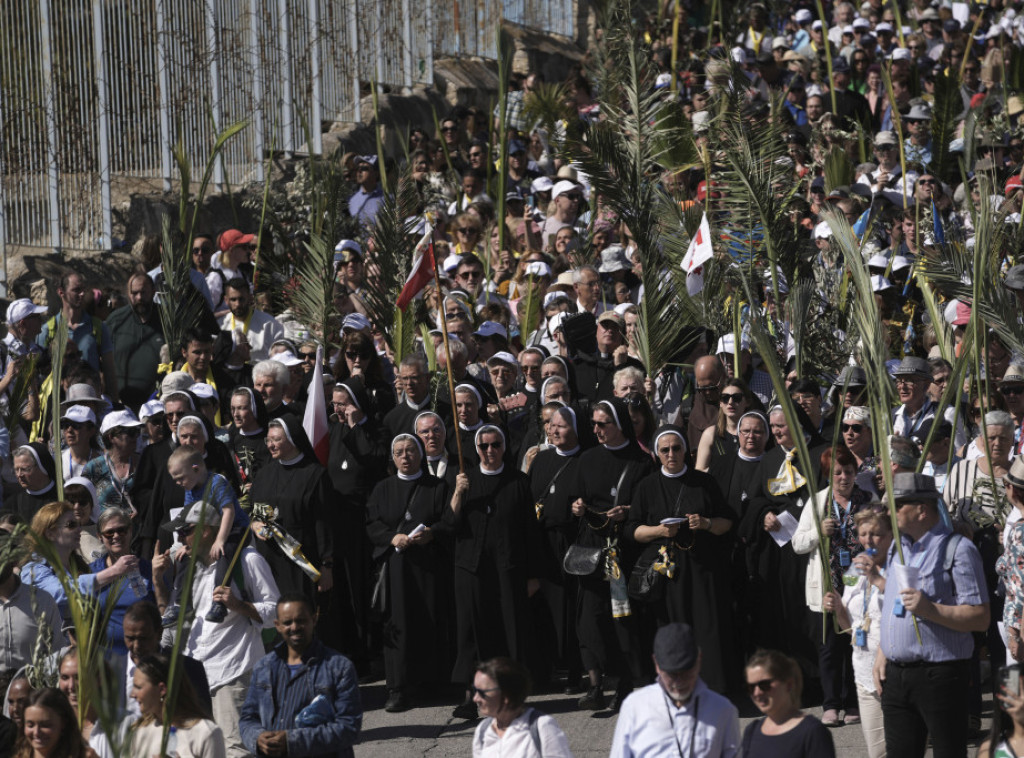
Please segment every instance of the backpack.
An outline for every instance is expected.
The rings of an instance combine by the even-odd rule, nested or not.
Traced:
[[[538,755],[543,756],[542,742],[539,732],[538,720],[541,714],[538,710],[529,707],[528,712],[528,726],[531,739]],[[494,721],[493,717],[488,717],[481,722],[482,728],[478,729],[475,749],[483,749],[483,737]]]
[[[92,335],[97,345],[97,353],[102,347],[102,333],[103,321],[93,316],[90,316],[92,329]],[[47,332],[46,341],[46,347],[49,348],[56,335],[57,323],[57,314],[50,318],[46,323]]]

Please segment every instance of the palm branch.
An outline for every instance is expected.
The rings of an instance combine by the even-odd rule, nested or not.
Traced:
[[[950,67],[950,73],[946,74],[940,71],[935,77],[934,98],[931,129],[934,151],[931,168],[934,174],[944,182],[955,184],[959,173],[959,167],[954,155],[948,150],[956,127],[956,119],[962,108],[962,100],[959,89],[960,82],[956,75],[954,68]]]
[[[606,204],[630,229],[635,239],[645,295],[638,306],[637,351],[652,376],[670,363],[682,347],[680,338],[687,325],[700,323],[698,308],[686,294],[685,279],[679,265],[685,252],[680,209],[658,184],[660,168],[658,159],[671,153],[684,154],[689,143],[689,155],[696,156],[688,130],[677,128],[671,119],[661,118],[661,110],[668,107],[653,92],[653,77],[644,52],[633,37],[621,31],[609,32],[607,61],[614,71],[606,71],[603,79],[621,81],[621,90],[602,90],[601,109],[608,119],[590,128],[584,145],[577,145],[580,163]]]

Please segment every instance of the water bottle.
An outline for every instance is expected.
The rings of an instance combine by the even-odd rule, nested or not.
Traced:
[[[851,562],[850,566],[843,575],[843,579],[844,585],[850,586],[854,586],[858,583],[859,579],[863,574],[863,571],[855,564]],[[873,548],[865,548],[864,554],[872,557],[877,554],[877,550]]]
[[[178,755],[177,750],[177,728],[171,725],[169,731],[166,749],[166,756],[169,758],[177,758]]]
[[[144,599],[149,593],[148,587],[145,580],[137,569],[136,569],[126,576],[126,578],[129,586],[138,599]]]

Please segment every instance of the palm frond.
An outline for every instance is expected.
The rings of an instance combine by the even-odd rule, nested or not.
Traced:
[[[568,87],[562,83],[545,83],[539,83],[524,97],[523,106],[523,113],[526,123],[531,125],[534,129],[542,128],[550,135],[563,128],[564,124],[573,122],[577,119],[577,115],[568,104],[570,97]]]
[[[946,74],[940,71],[934,78],[934,101],[931,130],[934,151],[931,167],[932,172],[944,181],[955,185],[959,171],[959,166],[954,156],[948,149],[956,127],[956,119],[962,109],[963,102],[959,92],[960,83],[954,68],[950,67],[950,73]]]

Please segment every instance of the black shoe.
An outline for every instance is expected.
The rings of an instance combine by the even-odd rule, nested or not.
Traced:
[[[564,691],[564,695],[576,695],[584,692],[581,678],[578,676],[573,677],[571,676],[567,679]]]
[[[603,692],[600,687],[591,687],[583,697],[578,700],[578,707],[582,710],[602,710],[605,706],[605,697]]]
[[[467,720],[475,720],[479,718],[476,704],[470,700],[455,707],[452,713],[452,717]]]
[[[205,615],[205,620],[212,623],[221,623],[226,619],[228,612],[227,606],[221,602],[214,602],[211,607],[210,611]]]
[[[396,713],[408,710],[411,706],[409,699],[403,690],[391,690],[383,710],[390,713]]]
[[[613,713],[618,713],[624,701],[632,691],[632,687],[628,689],[617,689],[613,698],[609,704],[609,708]]]

